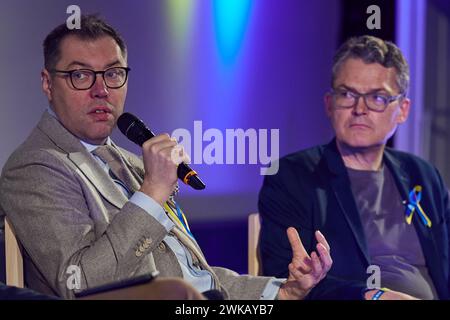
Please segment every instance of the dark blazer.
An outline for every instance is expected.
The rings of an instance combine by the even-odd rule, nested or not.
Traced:
[[[6,285],[0,282],[0,300],[56,300],[59,298],[53,296],[43,295],[29,289],[23,288],[19,288]]]
[[[271,176],[266,176],[259,197],[259,209],[262,219],[260,242],[263,275],[287,276],[287,266],[293,257],[285,230],[290,226],[296,227],[307,251],[315,250],[316,241],[314,235],[314,230],[321,230],[330,244],[333,265],[326,278],[315,287],[308,296],[312,299],[362,299],[367,279],[370,275],[366,273],[367,267],[371,264],[365,236],[357,207],[350,186],[348,175],[334,139],[330,144],[315,147],[289,155],[280,159],[278,174]],[[423,160],[410,154],[386,148],[384,154],[384,162],[391,171],[402,198],[407,200],[409,191],[416,185],[423,186],[421,206],[432,221],[432,228],[425,227],[416,213],[412,222],[416,229],[430,275],[440,299],[449,299],[449,239],[450,211],[449,196],[441,177],[435,168]]]

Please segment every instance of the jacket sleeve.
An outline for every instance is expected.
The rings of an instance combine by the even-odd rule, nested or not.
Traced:
[[[447,260],[449,264],[446,267],[448,273],[450,269],[450,190],[446,187],[441,175],[439,173],[435,168],[438,179],[438,183],[440,192],[439,191],[440,200],[442,204],[442,218],[445,225],[446,233],[446,241],[445,245],[447,250]],[[447,286],[449,294],[450,292],[450,277],[448,277],[448,281]]]
[[[217,276],[223,288],[227,295],[226,299],[237,300],[259,300],[267,284],[271,278],[269,277],[260,277],[245,275],[241,275],[231,270],[225,268],[219,267],[212,267]]]
[[[93,206],[93,202],[103,205],[99,194],[84,187],[79,174],[67,166],[58,158],[43,151],[35,151],[27,156],[14,159],[2,175],[0,182],[1,211],[8,216],[25,251],[47,284],[58,295],[67,298],[73,298],[74,290],[68,287],[69,277],[76,273],[70,273],[70,266],[77,266],[80,271],[80,290],[117,281],[134,276],[148,255],[167,234],[166,229],[155,219],[141,208],[128,201],[121,209],[115,208],[114,215],[106,217],[103,211]],[[143,239],[150,240],[144,254],[137,256],[136,251]],[[99,235],[97,229],[99,222],[107,224],[104,232]],[[87,197],[98,197],[97,201],[86,201]]]

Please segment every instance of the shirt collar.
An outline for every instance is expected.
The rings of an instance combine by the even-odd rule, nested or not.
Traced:
[[[100,146],[101,145],[96,145],[90,144],[82,140],[80,140],[80,142],[90,153],[94,151],[96,148]],[[107,139],[104,145],[108,145],[111,146],[111,141],[110,137],[107,137]]]

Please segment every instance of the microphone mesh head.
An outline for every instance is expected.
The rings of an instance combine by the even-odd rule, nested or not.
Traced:
[[[124,113],[117,119],[117,124],[121,132],[129,139],[140,146],[146,141],[154,136],[153,132],[137,117],[129,113]]]
[[[127,132],[130,126],[136,121],[141,122],[137,117],[130,113],[124,113],[118,118],[117,123],[117,125],[119,129],[124,135],[128,137]]]

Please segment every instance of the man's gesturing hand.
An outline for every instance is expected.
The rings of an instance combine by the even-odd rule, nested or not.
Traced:
[[[303,299],[317,283],[323,279],[331,267],[332,261],[330,254],[330,248],[324,236],[318,231],[316,231],[315,236],[318,242],[316,248],[319,254],[319,256],[314,250],[309,256],[303,245],[296,229],[291,227],[286,230],[293,253],[293,257],[291,262],[288,267],[289,269],[289,275],[287,280],[281,287],[278,294],[278,299],[282,300]]]

